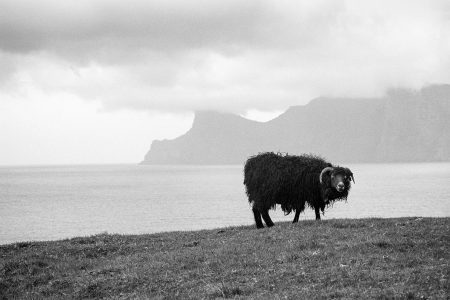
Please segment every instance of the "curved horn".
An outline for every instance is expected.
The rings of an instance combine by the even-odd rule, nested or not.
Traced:
[[[354,178],[353,173],[350,175],[353,182],[355,185],[355,181]]]
[[[322,185],[323,181],[322,178],[325,173],[333,171],[333,168],[331,167],[327,167],[323,169],[320,174],[319,179],[319,180]]]

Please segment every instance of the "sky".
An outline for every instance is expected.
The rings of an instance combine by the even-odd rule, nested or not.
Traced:
[[[418,88],[435,83],[450,83],[450,2],[442,0],[337,1],[193,0],[189,1],[47,0],[36,1],[0,0],[0,165],[137,163],[142,160],[153,139],[172,139],[186,132],[191,127],[195,111],[206,110],[234,113],[259,121],[269,120],[293,105],[302,105],[319,96],[342,97],[381,97],[388,88]]]

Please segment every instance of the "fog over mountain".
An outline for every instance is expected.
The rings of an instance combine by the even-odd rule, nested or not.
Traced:
[[[450,85],[431,85],[418,91],[401,89],[391,90],[382,98],[317,98],[305,105],[291,107],[279,117],[264,123],[248,120],[237,115],[212,112],[197,112],[191,129],[185,134],[173,140],[154,140],[142,163],[147,164],[242,164],[248,156],[265,151],[287,152],[291,154],[311,153],[318,154],[334,162],[395,162],[450,161]]]
[[[170,0],[64,0],[0,0],[0,134],[2,138],[0,150],[0,165],[84,164],[137,163],[148,149],[150,141],[175,138],[188,131],[198,111],[195,126],[186,136],[173,142],[155,143],[147,161],[175,163],[179,160],[170,157],[179,149],[185,150],[183,162],[188,152],[199,147],[203,152],[212,151],[210,160],[215,163],[219,154],[210,144],[215,143],[228,145],[228,136],[219,130],[204,140],[196,135],[201,126],[235,127],[242,123],[242,133],[229,135],[232,142],[242,135],[243,140],[221,155],[223,161],[239,162],[242,154],[267,149],[286,151],[330,151],[320,147],[325,129],[308,119],[306,111],[315,113],[315,119],[334,111],[331,103],[320,110],[321,99],[299,108],[321,95],[333,101],[342,98],[344,102],[334,109],[353,111],[352,98],[377,98],[383,102],[386,90],[392,87],[418,90],[432,83],[450,83],[450,0],[389,0],[367,1],[353,0],[295,1],[259,0]],[[288,114],[266,124],[252,123],[225,115],[214,117],[201,112],[209,111],[248,117],[258,121],[270,120],[264,116],[278,115],[290,107]],[[251,143],[253,126],[255,137],[268,131],[272,135]],[[167,159],[163,159],[157,147],[169,147]],[[194,159],[199,153],[191,153],[192,160],[206,163],[207,157]],[[204,125],[203,118],[213,118],[215,123]],[[303,122],[309,124],[308,128],[298,128]],[[294,135],[288,142],[284,137]]]

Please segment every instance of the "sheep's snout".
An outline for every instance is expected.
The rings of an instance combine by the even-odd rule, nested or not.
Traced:
[[[336,187],[336,189],[339,193],[340,192],[344,191],[345,187],[345,184],[343,182],[339,182]]]

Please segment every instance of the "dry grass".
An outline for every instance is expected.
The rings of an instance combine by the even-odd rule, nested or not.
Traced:
[[[257,230],[252,227],[237,227],[195,232],[177,232],[134,236],[112,235],[106,234],[60,241],[23,243],[0,246],[0,298],[92,298],[185,299],[246,298],[263,299],[336,298],[439,298],[444,299],[449,298],[450,218],[403,218],[399,219],[379,219],[304,221],[297,224],[281,223],[270,229]]]

